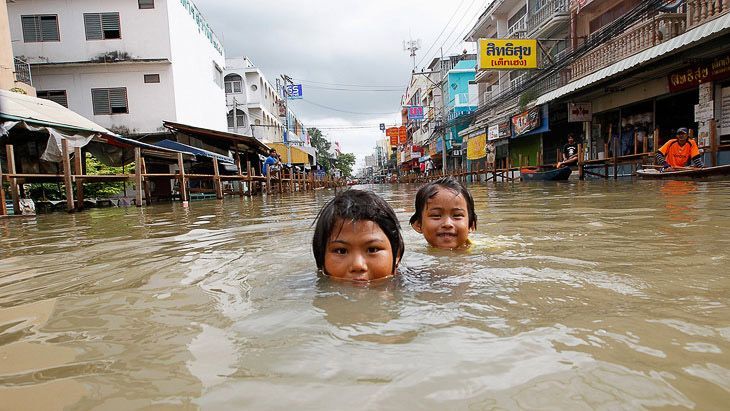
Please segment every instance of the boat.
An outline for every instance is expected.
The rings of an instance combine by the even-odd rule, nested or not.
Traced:
[[[550,181],[567,180],[570,176],[572,172],[570,167],[566,166],[561,168],[551,169],[544,171],[539,171],[539,168],[533,167],[524,167],[520,169],[520,177],[522,181]]]
[[[685,169],[674,171],[663,172],[653,168],[646,168],[637,170],[636,174],[643,179],[685,179],[704,178],[730,175],[730,165],[723,165],[721,166],[700,168],[694,169]]]

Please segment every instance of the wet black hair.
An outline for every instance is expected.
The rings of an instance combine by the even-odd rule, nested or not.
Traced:
[[[477,216],[474,209],[474,201],[472,195],[462,183],[450,176],[445,176],[426,184],[419,189],[416,195],[415,206],[415,211],[408,222],[412,225],[417,222],[421,222],[424,209],[428,200],[436,195],[441,187],[459,194],[465,199],[467,206],[468,225],[470,229],[476,229],[477,225]]]
[[[404,252],[404,244],[400,229],[400,225],[393,209],[381,198],[372,192],[354,189],[349,189],[339,193],[323,207],[317,215],[312,243],[312,249],[318,269],[323,269],[326,249],[327,245],[338,220],[348,221],[372,221],[377,224],[387,237],[393,251],[393,273]]]

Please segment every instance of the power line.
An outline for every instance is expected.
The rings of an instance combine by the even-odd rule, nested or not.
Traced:
[[[402,87],[397,89],[366,89],[348,88],[326,87],[317,86],[311,85],[307,85],[308,89],[309,88],[320,90],[337,91],[343,91],[366,92],[388,92],[392,93],[394,92],[401,93],[403,89]]]
[[[309,104],[322,108],[334,111],[339,112],[350,114],[361,115],[391,115],[397,112],[396,111],[390,112],[371,112],[367,113],[363,112],[358,112],[343,110],[328,106],[324,105],[305,99],[301,99],[298,101],[303,101]]]
[[[325,85],[330,86],[343,86],[347,87],[378,88],[399,88],[401,89],[405,86],[401,85],[378,85],[356,84],[332,83],[316,81],[300,79],[299,77],[294,79],[302,83],[308,83]]]
[[[461,0],[461,1],[450,18],[437,37],[431,45],[423,55],[423,56],[419,61],[417,65],[419,67],[424,60],[433,47],[438,42],[445,31],[456,15],[459,10],[466,0]]]
[[[462,15],[447,37],[441,45],[442,48],[449,40],[457,28],[461,27],[460,25],[464,18],[465,17],[469,14],[469,12],[472,8],[476,2],[476,0],[473,0]],[[470,29],[467,25],[466,30]],[[448,52],[449,49],[445,50]],[[453,46],[453,42],[452,44],[451,48]],[[457,39],[459,38],[458,36]]]

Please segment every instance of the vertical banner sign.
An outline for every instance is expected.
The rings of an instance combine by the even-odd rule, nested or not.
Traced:
[[[467,160],[477,160],[486,157],[486,147],[487,135],[482,133],[469,139],[467,142]]]
[[[478,44],[478,54],[479,52],[478,67],[479,70],[502,70],[525,69],[535,69],[538,67],[537,62],[537,39],[479,39]]]
[[[408,106],[408,119],[411,120],[415,120],[417,121],[424,120],[424,111],[423,106]]]
[[[583,102],[581,103],[568,103],[568,122],[590,122],[592,119],[592,104],[589,102]]]
[[[398,146],[399,128],[397,127],[391,127],[386,130],[386,136],[389,137],[391,146]]]
[[[408,135],[406,126],[401,126],[398,131],[398,144],[406,144],[407,142]]]
[[[292,100],[295,99],[302,99],[303,97],[302,85],[300,84],[287,84],[286,86],[286,90],[288,99]]]

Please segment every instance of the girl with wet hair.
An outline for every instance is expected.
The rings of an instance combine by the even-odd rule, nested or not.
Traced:
[[[372,281],[394,276],[404,252],[404,246],[397,217],[391,207],[381,198],[372,192],[351,189],[339,193],[322,208],[317,216],[312,243],[312,248],[317,267],[326,275],[338,279],[360,282]]]
[[[429,244],[433,247],[451,250],[465,248],[471,244],[468,237],[470,231],[476,230],[477,218],[474,208],[474,202],[471,194],[461,182],[449,176],[440,178],[421,187],[417,193],[415,203],[415,212],[410,219],[410,224],[417,232],[421,233]]]

